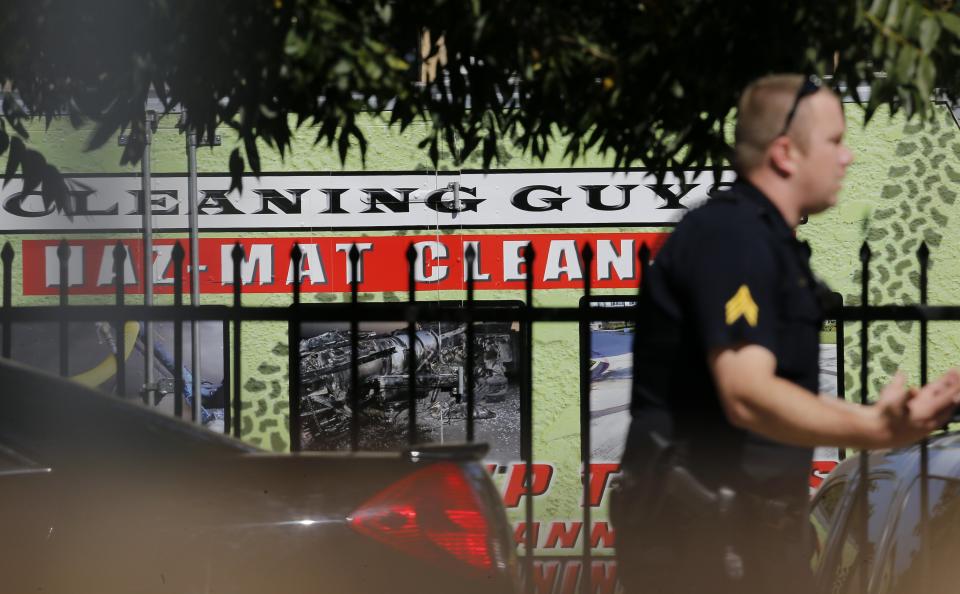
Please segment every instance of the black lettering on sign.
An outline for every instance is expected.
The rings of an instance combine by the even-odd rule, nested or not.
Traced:
[[[252,214],[277,214],[281,213],[288,214],[301,214],[301,197],[308,189],[292,189],[286,190],[294,195],[290,198],[279,191],[272,189],[254,189],[253,191],[261,197],[261,208]],[[271,210],[271,206],[275,207],[278,210]]]
[[[562,211],[562,206],[564,202],[570,200],[570,198],[560,196],[563,187],[554,187],[543,185],[532,185],[523,187],[515,192],[511,199],[512,205],[519,209],[530,212],[541,212],[553,210]],[[541,191],[550,192],[561,197],[538,197],[543,204],[537,205],[530,204],[531,199],[530,194],[535,191]]]
[[[682,183],[677,185],[678,191],[674,192],[675,185],[671,184],[648,184],[647,187],[655,192],[655,194],[666,201],[665,205],[657,208],[660,209],[687,209],[680,201],[684,197],[692,190],[698,186],[698,184],[688,184]]]
[[[624,209],[628,207],[630,203],[630,191],[638,186],[635,184],[632,185],[620,185],[614,186],[621,191],[621,199],[619,204],[604,204],[602,198],[602,191],[610,186],[602,185],[594,185],[578,186],[582,189],[587,192],[587,203],[589,207],[595,210],[608,211],[615,211]]]
[[[27,218],[33,218],[45,216],[53,213],[55,207],[53,203],[45,204],[39,200],[40,204],[44,206],[44,210],[28,210],[24,207],[24,203],[29,196],[41,196],[39,191],[27,193],[20,192],[12,195],[5,201],[3,206],[6,211],[16,216]]]
[[[460,187],[459,191],[475,197],[473,198],[460,198],[460,208],[458,209],[453,199],[443,201],[444,195],[448,193],[452,194],[453,190],[449,188],[442,188],[434,191],[429,194],[426,200],[426,206],[431,209],[437,212],[449,214],[470,211],[477,212],[478,204],[484,201],[484,199],[476,198],[476,188],[468,187]]]
[[[409,212],[409,202],[410,194],[416,190],[416,188],[396,188],[395,191],[400,193],[400,199],[389,191],[385,189],[363,189],[361,190],[369,196],[369,207],[364,213],[381,213],[388,212],[378,208],[378,204],[383,206],[395,213],[405,213]]]
[[[118,205],[114,204],[110,207],[104,210],[91,210],[88,202],[90,195],[94,194],[95,190],[72,190],[70,193],[73,198],[74,215],[79,216],[108,215],[118,215]]]
[[[329,203],[329,207],[325,210],[319,212],[322,214],[348,214],[348,212],[341,207],[341,196],[348,190],[345,188],[327,188],[319,190],[327,196]]]
[[[166,214],[177,214],[179,203],[177,198],[178,194],[177,190],[151,190],[151,213],[159,215]],[[128,190],[127,193],[133,196],[135,200],[135,208],[127,215],[142,215],[144,212],[144,202],[142,190]],[[169,199],[172,198],[172,205],[169,205]]]
[[[228,190],[201,190],[200,192],[203,196],[196,207],[199,214],[207,215],[222,214],[245,214],[234,206],[231,200],[227,196]],[[206,212],[206,208],[213,208],[220,209],[216,212]]]

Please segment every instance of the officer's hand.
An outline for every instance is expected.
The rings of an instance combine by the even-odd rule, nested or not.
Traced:
[[[884,435],[882,440],[890,448],[909,444],[919,440],[948,422],[960,401],[960,374],[956,369],[952,369],[942,376],[920,388],[906,388],[904,375],[898,372],[891,382],[883,390],[877,403],[877,412],[880,418]]]

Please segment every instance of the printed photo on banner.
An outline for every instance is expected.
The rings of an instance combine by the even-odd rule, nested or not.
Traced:
[[[184,323],[182,330],[182,366],[176,368],[174,324],[167,322],[152,322],[152,354],[154,390],[150,404],[168,415],[175,412],[175,380],[178,373],[182,379],[184,392],[183,414],[185,418],[191,418],[195,372],[200,375],[200,420],[205,427],[223,433],[227,398],[224,382],[224,325],[218,321],[198,322],[198,331],[201,357],[199,371],[192,369],[192,350],[191,323]],[[106,322],[74,322],[67,325],[67,345],[64,353],[67,358],[66,378],[110,394],[119,394],[128,399],[144,398],[147,347],[145,323],[137,321],[126,321],[122,327]],[[60,375],[60,324],[51,322],[14,322],[11,328],[11,359],[55,375]],[[121,391],[118,386],[117,356],[121,351],[125,374]]]
[[[408,444],[410,411],[409,366],[413,357],[416,371],[415,416],[418,443],[461,443],[466,441],[468,406],[467,325],[453,322],[418,322],[411,342],[406,322],[360,323],[357,338],[358,406],[354,410],[351,383],[351,333],[348,323],[303,323],[299,351],[301,383],[299,433],[303,450],[341,450],[351,448],[351,422],[355,414],[359,424],[361,450],[393,450]],[[520,335],[518,322],[476,322],[473,331],[473,412],[475,441],[489,443],[488,462],[505,464],[519,459],[520,439]],[[480,307],[514,308],[518,306],[511,302],[484,302]],[[445,302],[440,307],[462,307],[462,303]]]
[[[580,329],[589,332],[590,342],[589,366],[590,380],[590,394],[591,462],[620,462],[630,421],[630,404],[632,377],[634,334],[637,326],[630,319],[636,300],[635,296],[590,297],[590,308],[622,309],[625,315],[623,320],[590,322],[588,329]]]
[[[618,308],[623,310],[625,319],[618,321],[594,321],[589,324],[590,346],[589,365],[590,383],[591,463],[613,462],[618,463],[622,455],[630,420],[630,404],[633,363],[633,340],[636,329],[635,323],[630,321],[632,309],[636,303],[635,296],[596,296],[589,299],[592,308]],[[819,376],[820,393],[826,397],[838,397],[837,321],[826,320],[823,327],[819,356],[820,371]],[[839,448],[820,447],[815,449],[810,478],[811,493],[817,488],[824,478],[841,460]]]

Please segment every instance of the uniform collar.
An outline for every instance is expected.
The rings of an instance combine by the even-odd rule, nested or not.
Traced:
[[[777,234],[787,237],[795,237],[794,231],[787,223],[780,211],[764,193],[746,180],[742,178],[738,178],[734,183],[732,188],[733,192],[745,198],[757,206],[761,216],[764,220],[768,221]]]

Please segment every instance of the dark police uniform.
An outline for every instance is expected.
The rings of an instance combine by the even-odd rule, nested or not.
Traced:
[[[818,389],[819,333],[822,323],[822,289],[810,271],[808,246],[798,241],[776,207],[756,188],[741,179],[683,218],[652,263],[644,283],[636,334],[632,422],[622,463],[625,474],[624,486],[612,515],[617,531],[620,574],[629,592],[775,592],[810,591],[805,514],[812,449],[781,444],[732,426],[724,414],[707,362],[708,351],[744,344],[762,345],[777,357],[776,375],[816,393]],[[702,516],[663,495],[663,468],[652,468],[651,431],[677,444],[671,461],[682,465],[709,490],[727,486],[736,492],[735,513],[721,520]]]

